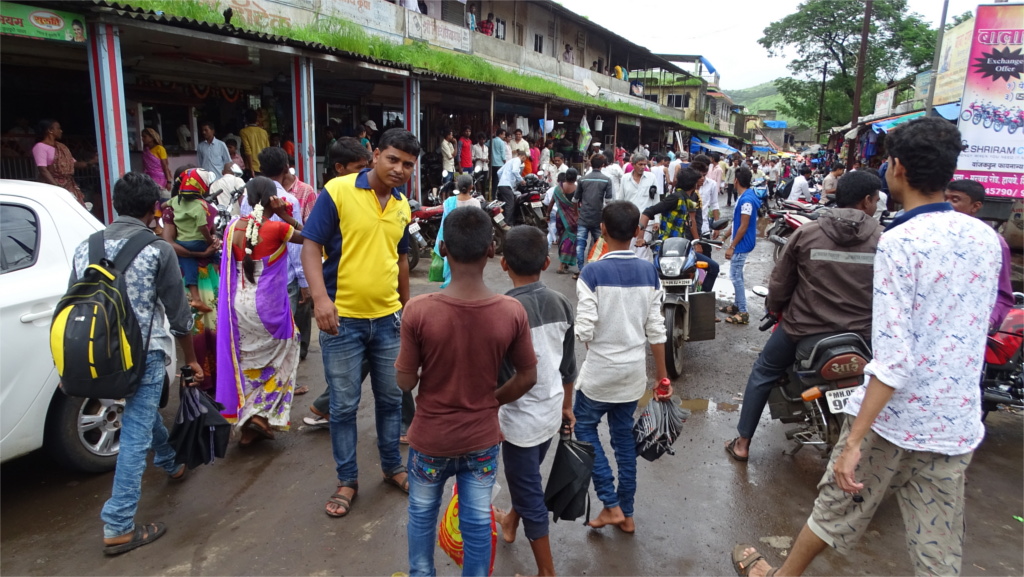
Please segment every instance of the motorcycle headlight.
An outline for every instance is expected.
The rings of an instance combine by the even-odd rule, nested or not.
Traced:
[[[683,269],[684,261],[682,257],[665,257],[660,259],[660,266],[662,274],[667,277],[676,277],[680,275]]]

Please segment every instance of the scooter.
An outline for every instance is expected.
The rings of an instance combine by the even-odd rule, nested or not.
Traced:
[[[795,444],[783,454],[793,455],[806,446],[815,446],[821,450],[823,457],[827,457],[838,441],[842,423],[841,417],[847,401],[863,380],[863,370],[871,358],[870,348],[858,334],[848,332],[817,335],[802,339],[797,345],[796,359],[793,365],[772,389],[768,401],[771,417],[784,423],[798,423],[797,427],[786,432],[786,437]],[[763,331],[776,328],[780,318],[771,311],[766,311],[759,329]],[[768,289],[762,286],[755,286],[752,290],[758,296],[767,297]]]
[[[691,241],[682,237],[674,237],[649,243],[654,250],[654,260],[665,294],[662,310],[668,338],[665,349],[667,370],[672,379],[678,378],[683,372],[683,362],[682,349],[685,342],[715,339],[715,293],[702,291],[702,284],[705,278],[707,264],[696,260],[695,245],[699,245],[703,254],[710,255],[713,246],[721,248],[722,242],[709,239],[709,234],[699,240]],[[727,227],[730,222],[726,219],[711,222],[711,230],[720,231]]]
[[[540,179],[534,174],[528,174],[518,188],[520,194],[515,198],[514,211],[517,223],[535,226],[547,233],[547,222],[544,215],[542,199],[547,189],[547,183]]]
[[[983,421],[991,411],[1004,407],[1024,411],[1024,378],[1022,372],[1024,362],[1024,293],[1014,293],[1015,304],[996,332],[988,337],[982,381],[982,399]]]

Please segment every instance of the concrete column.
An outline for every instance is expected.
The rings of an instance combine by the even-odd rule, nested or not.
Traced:
[[[109,223],[116,217],[112,201],[113,184],[125,173],[131,170],[130,162],[119,35],[118,27],[111,24],[91,23],[88,43],[88,58],[90,82],[93,101],[94,121],[97,134],[97,145],[101,187],[100,191],[104,222]]]
[[[420,135],[420,106],[421,84],[419,79],[410,77],[403,80],[403,113],[405,124],[405,128],[419,139]],[[421,166],[419,162],[417,162],[406,190],[406,196],[411,199],[421,200],[420,195]]]
[[[295,55],[292,59],[291,71],[292,77],[292,100],[295,154],[295,164],[297,179],[317,187],[315,137],[314,124],[313,77],[313,66],[310,58]],[[329,152],[324,150],[325,155]]]

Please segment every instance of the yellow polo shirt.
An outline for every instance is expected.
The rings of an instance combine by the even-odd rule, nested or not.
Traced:
[[[323,268],[327,291],[334,301],[339,317],[371,319],[389,315],[401,310],[398,292],[398,263],[409,251],[407,227],[411,218],[410,204],[398,189],[393,189],[386,205],[383,209],[368,181],[369,168],[359,173],[333,179],[326,184],[302,230],[303,236],[323,246],[326,257]]]

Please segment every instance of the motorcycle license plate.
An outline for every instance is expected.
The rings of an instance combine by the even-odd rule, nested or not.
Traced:
[[[409,224],[408,229],[410,234],[414,234],[420,231],[420,227],[418,223],[413,223]]]
[[[530,203],[533,208],[541,208],[542,206],[542,202],[540,201],[534,201]]]
[[[693,279],[667,279],[662,281],[662,286],[689,286],[693,284]]]
[[[825,391],[826,399],[830,412],[834,414],[841,413],[845,407],[849,397],[856,391],[858,387],[850,387],[842,389]]]
[[[494,223],[495,222],[499,224],[505,223],[504,222],[504,217],[502,213],[499,213],[493,216]]]

